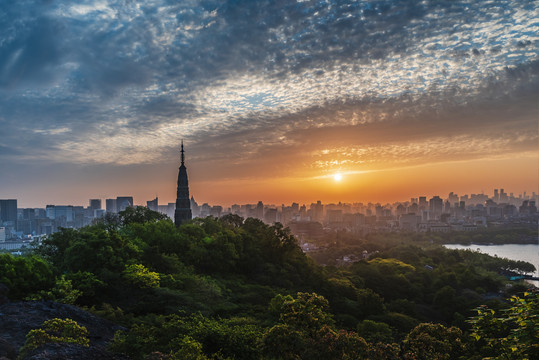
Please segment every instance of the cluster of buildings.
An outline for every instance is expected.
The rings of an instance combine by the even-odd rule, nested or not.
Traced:
[[[301,240],[320,238],[329,231],[346,231],[362,235],[372,232],[403,231],[428,232],[469,231],[490,225],[527,226],[537,227],[538,219],[537,204],[539,197],[535,192],[531,196],[524,193],[517,196],[505,193],[504,189],[494,189],[493,195],[477,194],[459,196],[451,191],[446,198],[435,196],[428,199],[424,196],[413,198],[409,201],[390,204],[354,203],[322,204],[320,200],[307,206],[294,203],[289,206],[278,206],[265,204],[261,201],[255,204],[233,205],[227,208],[217,205],[211,206],[206,203],[199,205],[189,194],[187,171],[184,162],[183,141],[181,147],[181,162],[178,175],[176,202],[159,205],[158,198],[145,202],[148,208],[168,215],[178,226],[194,217],[220,217],[227,214],[235,214],[245,218],[257,218],[268,224],[279,222],[288,227]],[[134,205],[133,196],[121,196],[114,198],[106,199],[104,208],[101,199],[90,199],[88,207],[67,205],[48,205],[44,208],[18,208],[16,199],[0,199],[0,249],[8,250],[20,248],[21,244],[28,243],[43,235],[48,235],[55,232],[60,228],[79,228],[89,225],[107,213],[117,213]]]
[[[64,205],[48,205],[44,208],[18,208],[17,203],[17,199],[8,199],[4,200],[0,199],[0,242],[4,242],[7,240],[22,239],[27,240],[33,236],[46,235],[56,232],[60,227],[69,228],[80,228],[91,224],[96,219],[100,218],[107,212],[117,212],[123,210],[129,206],[133,206],[133,197],[118,197],[114,199],[106,199],[106,209],[102,208],[102,199],[90,199],[87,207],[82,206]]]
[[[269,224],[277,222],[290,227],[293,233],[300,237],[315,238],[328,231],[341,230],[362,234],[374,232],[400,231],[429,232],[470,231],[491,225],[502,226],[524,226],[537,227],[539,214],[536,206],[539,196],[534,193],[530,196],[524,193],[516,197],[512,194],[506,194],[503,189],[494,189],[494,196],[479,194],[459,196],[451,192],[445,199],[438,196],[413,198],[409,201],[390,204],[353,203],[324,204],[319,201],[308,206],[294,203],[290,206],[265,205],[261,201],[256,204],[234,205],[224,210],[219,206],[210,207],[207,203],[200,206],[191,198],[193,216],[221,216],[228,213],[257,218]]]
[[[188,201],[183,196],[180,216],[184,211],[182,222],[194,217],[221,216],[228,214],[236,214],[245,218],[250,217],[257,218],[268,224],[279,222],[290,227],[295,234],[313,235],[322,231],[335,230],[345,230],[357,233],[366,233],[380,231],[418,231],[445,232],[453,230],[468,231],[494,224],[499,225],[527,225],[536,226],[538,217],[537,204],[538,197],[534,192],[531,196],[524,194],[515,197],[495,188],[493,196],[478,194],[459,196],[451,192],[445,199],[438,196],[413,198],[409,201],[390,204],[353,203],[324,204],[319,201],[309,205],[293,203],[289,206],[278,206],[265,204],[261,201],[255,204],[233,205],[227,208],[217,205],[212,206],[206,203],[199,205],[192,196]],[[29,239],[33,236],[47,235],[57,231],[60,227],[69,228],[78,228],[89,225],[106,213],[117,213],[135,204],[132,196],[122,196],[105,200],[104,207],[101,199],[90,199],[88,206],[58,205],[48,205],[44,208],[18,208],[16,199],[0,200],[0,242],[19,239]],[[176,220],[177,210],[177,202],[160,205],[157,197],[145,203],[149,209],[163,213]]]

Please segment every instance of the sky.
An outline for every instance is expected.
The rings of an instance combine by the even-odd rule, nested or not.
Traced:
[[[133,196],[137,205],[158,196],[160,205],[175,201],[180,141],[184,140],[191,195],[200,203],[221,204],[246,203],[337,202],[400,201],[419,196],[493,192],[493,188],[505,188],[506,192],[539,191],[539,1],[475,0],[392,1],[166,0],[83,0],[79,1],[19,0],[0,2],[0,198],[16,198],[20,207],[43,207],[47,204],[88,205],[88,199]]]

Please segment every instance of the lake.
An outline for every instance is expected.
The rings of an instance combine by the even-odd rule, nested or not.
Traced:
[[[471,244],[473,245],[445,244],[444,247],[451,249],[460,249],[476,251],[478,250],[483,253],[493,256],[495,255],[502,258],[507,258],[513,260],[520,260],[528,262],[532,264],[536,267],[536,272],[532,275],[539,278],[539,244],[522,244],[524,245],[516,244],[492,245],[480,244],[482,245]],[[529,281],[534,285],[539,287],[539,281]]]

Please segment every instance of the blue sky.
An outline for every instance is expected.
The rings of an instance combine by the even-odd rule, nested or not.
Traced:
[[[199,184],[211,185],[213,181],[251,181],[325,176],[336,171],[356,173],[444,163],[504,159],[529,159],[528,165],[537,167],[539,75],[539,1],[260,1],[164,0],[142,1],[91,0],[85,1],[21,0],[0,3],[0,198],[18,198],[28,206],[38,206],[37,202],[78,202],[93,197],[133,194],[142,202],[157,194],[172,202],[174,190],[164,189],[177,170],[179,140],[184,139],[188,153],[190,176]]]

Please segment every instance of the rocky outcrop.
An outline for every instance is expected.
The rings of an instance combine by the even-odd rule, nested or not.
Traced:
[[[0,337],[0,360],[9,359],[14,359],[17,355],[17,350],[12,344],[5,340]]]
[[[8,295],[9,289],[5,284],[1,283],[0,284],[0,304],[4,304],[9,302],[7,295]]]
[[[117,355],[107,352],[104,348],[97,346],[86,347],[81,345],[71,344],[47,344],[31,352],[25,356],[24,360],[65,360],[69,359],[84,360],[115,360],[124,359],[124,357],[120,357]]]
[[[106,351],[106,346],[112,339],[116,331],[122,329],[121,327],[81,309],[75,306],[48,301],[31,301],[27,302],[19,302],[0,304],[0,358],[15,359],[20,348],[24,345],[26,334],[33,329],[40,328],[44,321],[56,318],[64,319],[68,318],[74,320],[80,325],[86,327],[89,333],[90,347],[71,344],[48,344],[28,353],[25,359],[39,360],[44,359],[55,359],[59,360],[68,359],[126,359],[125,357],[114,355]]]

